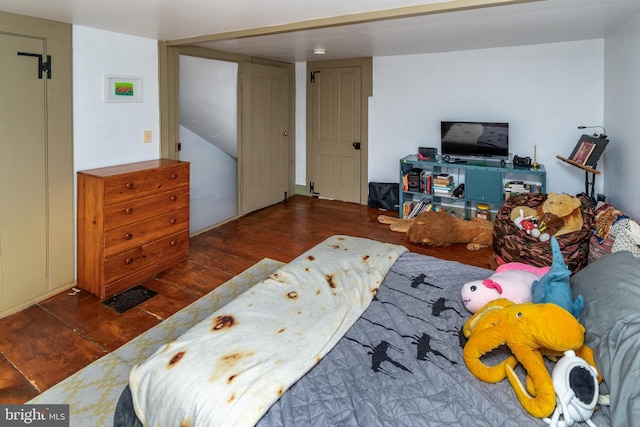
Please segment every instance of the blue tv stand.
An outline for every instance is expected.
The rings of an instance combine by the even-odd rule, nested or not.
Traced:
[[[490,206],[490,210],[495,213],[509,195],[505,188],[508,182],[522,181],[530,187],[530,191],[546,193],[546,172],[544,166],[540,165],[536,168],[515,166],[511,164],[502,165],[497,162],[471,161],[456,163],[449,163],[442,161],[421,161],[413,154],[400,159],[399,172],[400,176],[399,201],[399,217],[404,218],[408,215],[407,202],[417,203],[423,200],[435,206],[445,206],[467,218],[473,217],[478,204],[486,204]],[[453,176],[454,188],[464,182],[464,192],[461,198],[446,194],[438,194],[433,191],[433,182],[436,176],[442,173],[447,173]],[[424,180],[430,179],[432,184],[423,186],[419,189],[407,189],[405,177],[411,169],[422,169]]]

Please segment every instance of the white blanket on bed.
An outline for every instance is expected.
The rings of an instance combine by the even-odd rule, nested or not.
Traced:
[[[162,347],[146,361],[132,369],[129,380],[136,414],[144,426],[253,426],[287,389],[318,362],[340,339],[368,306],[390,267],[407,248],[365,239],[346,236],[333,236],[289,263],[186,332],[177,340]]]

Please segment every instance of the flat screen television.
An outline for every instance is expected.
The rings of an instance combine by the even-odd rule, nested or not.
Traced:
[[[496,160],[503,160],[507,161],[509,158],[509,127],[508,123],[493,122],[474,122],[452,121],[441,121],[441,153],[444,159],[457,160],[489,159]]]

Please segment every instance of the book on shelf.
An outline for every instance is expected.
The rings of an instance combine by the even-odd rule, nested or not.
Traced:
[[[509,186],[505,186],[505,200],[508,199],[515,194],[526,193],[536,193],[540,191],[540,187],[536,184],[525,183],[521,186],[516,185],[515,187]]]
[[[421,183],[420,189],[422,193],[431,194],[432,188],[431,190],[432,184],[432,178],[431,174],[426,172],[427,171],[423,171],[420,177],[420,185]]]
[[[449,188],[450,187],[433,187],[433,192],[436,193],[450,193],[453,191],[453,187]]]
[[[408,218],[409,215],[413,208],[413,201],[406,201],[403,203],[402,212],[402,218]]]
[[[425,204],[425,200],[421,200],[416,203],[414,203],[414,205],[408,217],[411,218],[412,218],[416,217]]]
[[[448,177],[444,178],[438,175],[434,177],[434,184],[441,185],[446,185],[444,186],[451,184],[453,181],[453,177],[449,175]]]
[[[516,190],[528,190],[530,184],[522,182],[523,181],[507,181],[505,185],[505,189]]]
[[[424,199],[419,201],[409,201],[404,203],[403,210],[403,218],[414,218],[420,214],[424,212],[432,210],[432,206],[429,200]]]
[[[445,186],[439,185],[434,184],[432,187],[433,191],[433,194],[446,194],[451,195],[455,187],[455,185],[453,182],[450,184]]]

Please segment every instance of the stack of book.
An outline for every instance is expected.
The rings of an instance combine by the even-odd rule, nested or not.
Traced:
[[[432,189],[433,181],[431,174],[427,173],[428,172],[423,172],[421,175],[421,192],[423,193],[430,194],[432,193]]]
[[[407,201],[403,203],[403,218],[414,218],[421,213],[433,210],[430,202],[424,199],[419,201]]]
[[[450,174],[444,173],[440,173],[442,174],[435,175],[434,178],[434,184],[439,185],[445,185],[443,186],[449,185],[453,183],[453,178]]]
[[[451,197],[456,184],[453,181],[453,177],[449,174],[444,173],[435,176],[433,180],[432,190],[434,195],[441,196]]]
[[[526,183],[523,181],[507,181],[505,185],[505,199],[509,199],[512,195],[520,193],[525,193],[538,192],[538,186],[535,184]]]

